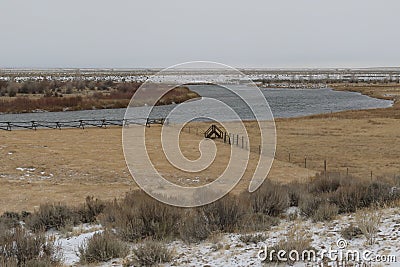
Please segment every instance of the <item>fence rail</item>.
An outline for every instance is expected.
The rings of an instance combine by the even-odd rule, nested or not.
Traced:
[[[150,127],[151,124],[163,124],[169,122],[164,118],[133,118],[129,119],[87,119],[64,121],[22,121],[12,122],[8,121],[4,122],[0,122],[0,130],[10,131],[14,129],[25,129],[36,130],[39,128],[59,129],[66,128],[79,128],[84,129],[87,127],[92,127],[105,128],[108,126],[128,126],[132,124],[145,126]]]

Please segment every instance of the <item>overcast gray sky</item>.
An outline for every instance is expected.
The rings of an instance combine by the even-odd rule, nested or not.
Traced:
[[[238,67],[363,67],[400,66],[400,1],[396,0],[293,0],[261,1],[207,0],[198,1],[186,0],[115,0],[111,1],[97,0],[0,0],[0,67],[109,67],[118,68],[165,67],[186,61],[201,60],[215,61]]]

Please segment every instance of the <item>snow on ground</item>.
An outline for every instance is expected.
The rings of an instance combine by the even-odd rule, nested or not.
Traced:
[[[98,225],[88,225],[86,224],[79,227],[74,227],[73,229],[72,236],[65,237],[58,232],[49,232],[48,235],[54,237],[56,241],[55,242],[56,246],[60,247],[64,261],[64,265],[69,266],[76,265],[79,261],[79,255],[78,251],[79,247],[84,245],[88,239],[90,239],[95,233],[100,233],[104,230],[98,230],[102,227]],[[74,233],[78,233],[75,236]]]
[[[338,241],[342,242],[345,246],[342,251],[345,253],[348,251],[356,250],[361,253],[366,252],[371,253],[370,256],[375,256],[390,255],[395,256],[397,262],[385,263],[374,263],[370,266],[400,266],[400,208],[388,208],[382,211],[382,217],[378,235],[376,241],[373,245],[368,245],[364,236],[350,240],[344,241],[340,233],[342,229],[352,224],[356,226],[355,218],[354,214],[337,216],[337,219],[330,222],[322,222],[314,223],[308,220],[307,221],[282,219],[281,223],[277,226],[272,227],[269,231],[262,232],[268,239],[257,244],[245,244],[240,239],[241,234],[237,233],[219,235],[198,244],[186,244],[181,241],[174,241],[167,244],[169,248],[173,249],[175,256],[174,260],[170,263],[161,266],[262,266],[262,262],[258,257],[258,252],[266,246],[271,247],[288,235],[288,229],[295,227],[299,230],[300,236],[310,236],[312,240],[311,246],[319,251],[326,249],[339,250],[338,245]],[[65,259],[66,266],[76,265],[79,260],[77,253],[78,247],[99,230],[90,232],[91,228],[85,225],[87,232],[70,238],[63,238],[59,237],[58,242],[61,246]],[[114,259],[109,262],[100,264],[97,266],[122,266],[122,259]],[[300,262],[293,265],[297,267],[306,266],[305,262]],[[336,266],[334,265],[324,265],[327,266]]]

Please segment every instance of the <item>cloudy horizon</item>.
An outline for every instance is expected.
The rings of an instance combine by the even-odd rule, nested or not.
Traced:
[[[198,2],[177,0],[136,2],[128,0],[106,1],[102,0],[70,1],[39,0],[35,1],[23,1],[3,0],[0,4],[2,15],[0,19],[1,30],[0,55],[0,68],[162,68],[184,62],[197,60],[218,62],[240,68],[349,68],[398,67],[400,60],[400,38],[396,31],[399,24],[397,12],[400,8],[400,3],[394,0],[380,1],[341,0],[328,3],[316,0],[298,1],[251,1],[235,3],[226,0],[216,1],[209,0]]]

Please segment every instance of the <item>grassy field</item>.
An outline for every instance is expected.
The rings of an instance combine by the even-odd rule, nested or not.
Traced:
[[[32,210],[41,203],[50,202],[60,202],[78,204],[89,194],[103,199],[119,198],[136,186],[126,166],[122,150],[121,127],[103,129],[77,129],[0,132],[0,156],[2,163],[0,167],[0,212],[8,210]],[[328,171],[340,171],[344,176],[348,169],[350,175],[365,179],[374,179],[381,177],[392,177],[400,171],[400,146],[396,145],[399,141],[400,113],[398,102],[393,108],[362,111],[350,111],[290,119],[280,119],[276,121],[277,133],[277,153],[269,178],[275,181],[286,183],[292,181],[306,181],[315,176],[316,172],[322,171],[326,159]],[[180,171],[168,164],[163,154],[158,152],[161,144],[157,140],[160,133],[160,127],[155,126],[148,129],[148,140],[156,140],[148,146],[150,156],[165,177],[175,183],[190,186],[194,186],[214,180],[224,170],[231,148],[221,142],[216,142],[218,149],[218,155],[211,167],[198,174],[189,174]],[[193,124],[190,134],[187,130],[181,134],[181,147],[184,154],[193,159],[199,156],[198,144],[202,137],[202,133],[210,124]],[[239,192],[246,190],[258,157],[258,153],[251,153],[249,165],[243,179],[234,191]],[[257,131],[254,123],[245,123],[249,132],[253,151],[257,144]],[[305,156],[307,160],[307,168],[303,168]]]
[[[98,129],[93,128],[82,130],[76,129],[0,132],[1,144],[0,154],[3,162],[0,166],[0,189],[1,211],[10,210],[31,210],[40,203],[56,201],[78,204],[89,194],[104,199],[110,199],[122,197],[127,191],[137,187],[126,166],[122,149],[121,128],[116,128]],[[201,177],[199,182],[204,183],[215,179],[226,166],[227,154],[231,152],[229,146],[218,142],[219,156],[210,168],[198,174],[191,174],[180,172],[166,162],[165,156],[159,152],[160,144],[156,141],[148,147],[150,156],[165,177],[173,182],[190,186],[197,186],[190,182],[197,177]],[[271,175],[271,179],[284,182],[288,179],[288,173],[291,179],[303,180],[314,175],[313,171],[307,170],[282,161],[275,161]],[[184,154],[198,155],[198,144],[202,136],[182,132],[181,143]],[[250,165],[243,180],[243,184],[238,186],[237,190],[241,191],[247,188],[251,173],[258,159],[258,155],[253,153],[251,157]],[[161,127],[154,126],[148,129],[148,139],[152,140],[159,136]]]

